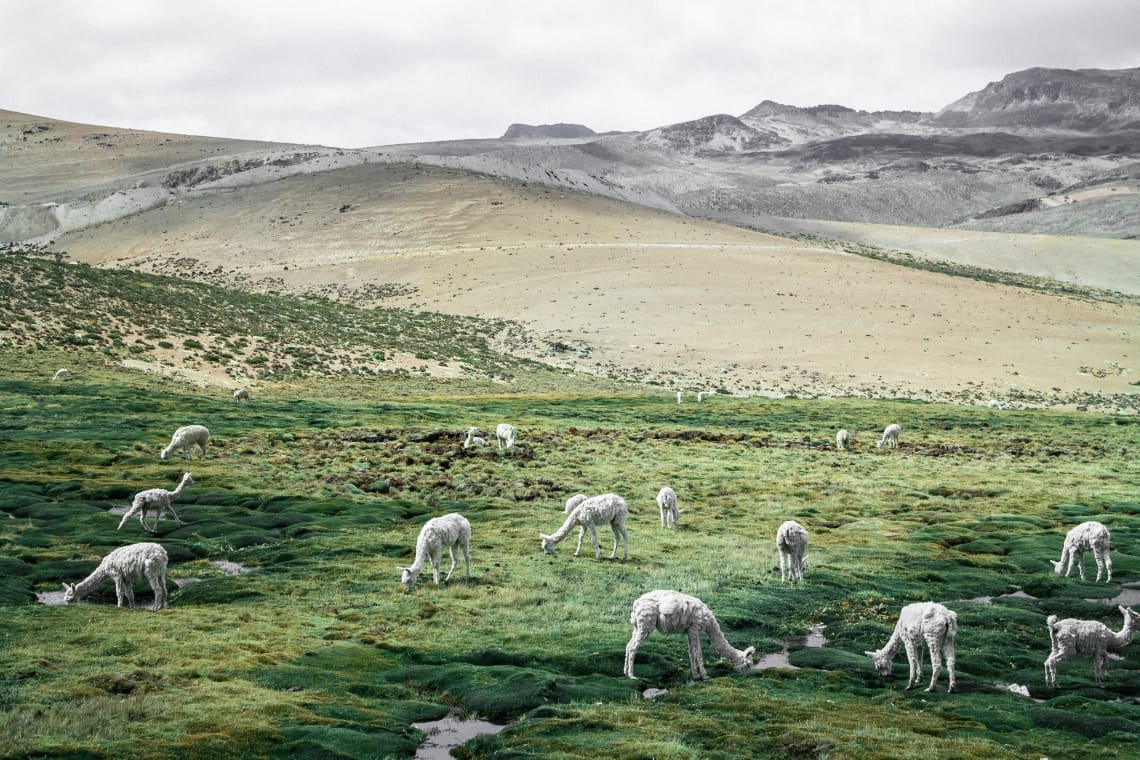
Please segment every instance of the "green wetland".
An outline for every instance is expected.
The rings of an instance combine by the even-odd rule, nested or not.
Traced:
[[[711,397],[701,404],[657,390],[621,386],[476,356],[497,379],[446,380],[395,374],[352,376],[294,374],[264,381],[249,403],[236,403],[228,392],[126,369],[109,360],[106,347],[54,345],[42,344],[0,349],[0,758],[411,758],[425,735],[411,725],[458,712],[509,726],[454,750],[461,758],[1011,757],[1134,757],[1140,726],[1140,642],[1110,660],[1102,689],[1085,655],[1060,663],[1056,691],[1045,686],[1046,616],[1096,618],[1119,630],[1118,595],[1127,602],[1140,586],[1139,418],[889,401]],[[621,675],[632,601],[655,588],[674,588],[706,601],[733,645],[777,654],[789,643],[789,666],[740,675],[702,639],[709,681],[690,682],[685,636],[653,634],[638,650],[634,681]],[[957,692],[948,695],[944,675],[935,691],[906,690],[907,664],[900,651],[891,678],[881,678],[863,652],[885,645],[903,604],[939,600],[958,613]],[[136,584],[137,609],[119,609],[109,580],[78,604],[57,607],[36,600],[88,575],[109,550],[151,539],[168,549],[170,606],[156,614],[146,582]],[[569,495],[611,491],[629,502],[630,559],[609,561],[612,535],[601,529],[602,560],[595,560],[588,539],[575,558],[575,531],[549,556],[541,552],[538,535],[558,528]],[[427,569],[409,594],[395,566],[410,564],[422,522],[448,512],[462,512],[472,524],[471,573],[435,586]],[[1070,578],[1051,572],[1068,528],[1093,518],[1113,531],[1113,583]],[[146,487],[173,488],[187,469],[196,481],[175,503],[185,526],[167,518],[152,537],[132,519],[119,532],[117,509]],[[806,579],[798,588],[780,583],[774,530],[794,518],[811,532]],[[158,452],[183,424],[205,424],[213,434],[206,459],[159,461]],[[682,511],[679,529],[661,529],[654,496],[663,484],[676,489]],[[501,453],[493,444],[494,425],[503,420],[519,428],[518,446]],[[888,422],[902,425],[902,448],[888,452],[873,445]],[[857,433],[853,451],[836,452],[833,435],[841,427]],[[795,639],[822,623],[826,646],[808,648]],[[472,425],[493,445],[464,450],[461,442]],[[59,366],[72,368],[70,380],[50,381]],[[641,695],[648,688],[668,690],[650,701]]]

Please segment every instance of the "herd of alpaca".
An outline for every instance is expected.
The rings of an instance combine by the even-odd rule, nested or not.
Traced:
[[[744,674],[755,665],[755,647],[738,650],[727,641],[714,614],[701,599],[675,591],[658,589],[644,594],[634,602],[630,620],[634,629],[625,651],[624,674],[632,679],[636,650],[653,631],[687,634],[691,675],[694,680],[707,679],[700,642],[702,632],[708,635],[715,650]],[[957,614],[937,602],[921,602],[904,606],[889,640],[880,650],[866,651],[881,676],[888,677],[900,646],[905,650],[909,667],[908,690],[922,679],[924,646],[929,653],[932,669],[928,692],[936,688],[945,658],[949,691],[954,691]],[[70,604],[90,593],[108,577],[114,582],[118,607],[134,607],[133,583],[144,578],[153,590],[155,612],[167,606],[166,572],[169,556],[160,544],[145,542],[123,546],[107,554],[92,573],[76,584],[64,584],[64,602]],[[1124,627],[1115,633],[1102,622],[1048,616],[1047,623],[1051,651],[1044,665],[1047,686],[1056,687],[1056,665],[1078,653],[1092,656],[1096,685],[1102,687],[1107,654],[1119,652],[1131,641],[1140,613],[1119,605]],[[579,557],[586,530],[591,532],[597,561],[602,553],[596,528],[607,523],[615,536],[610,559],[616,558],[619,539],[624,542],[624,559],[629,559],[628,506],[618,494],[608,493],[590,498],[579,493],[566,500],[564,524],[552,535],[540,534],[542,552],[550,555],[575,526],[580,527],[575,555]],[[463,515],[452,513],[428,520],[418,534],[413,564],[399,567],[403,587],[412,592],[426,561],[432,566],[434,584],[439,584],[442,550],[446,546],[452,562],[443,582],[449,581],[457,565],[456,548],[462,548],[466,575],[469,580],[471,525]],[[1111,582],[1110,533],[1101,522],[1087,521],[1071,529],[1065,537],[1060,561],[1051,561],[1056,574],[1070,575],[1074,562],[1084,582],[1084,553],[1092,550],[1097,567],[1096,581]],[[187,471],[175,489],[152,488],[137,493],[116,530],[136,514],[144,531],[155,533],[167,510],[183,525],[172,503],[193,480]],[[787,520],[777,528],[776,543],[782,583],[803,581],[809,532],[795,520]],[[204,458],[210,435],[203,425],[180,426],[159,456],[163,460],[179,449],[188,461],[196,445]],[[680,511],[675,490],[665,485],[656,496],[662,528],[678,528]],[[495,430],[499,450],[515,445],[517,432],[512,424],[500,423]],[[898,448],[901,427],[890,423],[875,447]],[[467,432],[462,448],[488,445],[473,426]],[[836,449],[847,450],[854,437],[845,429],[836,435]],[[249,401],[248,391],[240,388],[233,393],[236,401]],[[52,380],[66,380],[69,371],[61,368]],[[153,525],[147,525],[147,514],[154,514]]]

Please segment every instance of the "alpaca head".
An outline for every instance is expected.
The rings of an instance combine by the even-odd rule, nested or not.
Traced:
[[[556,550],[557,542],[550,536],[540,533],[541,544],[543,552],[547,554],[555,554]]]
[[[1062,574],[1064,568],[1064,564],[1062,561],[1058,561],[1048,560],[1052,565],[1054,569],[1055,574]]]
[[[883,651],[865,651],[865,654],[872,659],[880,676],[887,677],[891,675],[893,658],[889,658]]]
[[[160,451],[160,459],[165,461],[168,457],[168,453],[169,453],[168,449],[165,448]]]
[[[194,485],[194,481],[192,478],[191,473],[187,472],[183,475],[182,484],[186,486]]]
[[[1126,627],[1130,628],[1137,627],[1140,623],[1140,614],[1129,608],[1120,605],[1118,608],[1121,613],[1124,617]]]
[[[420,570],[402,566],[397,566],[397,569],[401,571],[401,582],[409,592],[414,590],[420,571]]]
[[[76,601],[77,596],[76,587],[74,584],[63,583],[64,595],[63,600],[65,604],[70,604]]]
[[[751,646],[741,652],[739,658],[735,658],[734,665],[735,669],[741,673],[748,673],[756,663],[755,652],[755,647]]]

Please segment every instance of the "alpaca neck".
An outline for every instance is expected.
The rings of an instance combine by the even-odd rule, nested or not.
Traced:
[[[893,659],[902,645],[902,637],[896,629],[892,634],[885,646],[878,653],[887,658],[889,661]]]
[[[735,663],[740,662],[744,656],[744,652],[733,647],[724,636],[717,620],[710,611],[707,622],[703,626],[709,637],[711,643],[715,651],[719,654]]]
[[[186,484],[186,479],[184,478],[175,489],[169,492],[171,497],[174,498],[180,495],[184,488]]]
[[[1123,628],[1118,632],[1110,632],[1109,647],[1113,649],[1120,649],[1129,644],[1133,636],[1133,624],[1132,617],[1126,613]]]
[[[104,565],[100,564],[91,574],[81,581],[75,584],[75,595],[76,599],[81,598],[85,596],[95,589],[101,582],[107,578],[109,574]]]
[[[556,542],[563,540],[575,526],[579,524],[579,510],[575,509],[566,519],[563,524],[550,538]]]

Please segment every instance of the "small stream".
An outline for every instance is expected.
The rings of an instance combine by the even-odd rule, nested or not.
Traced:
[[[448,760],[452,757],[451,748],[459,746],[481,734],[495,734],[507,726],[480,720],[463,720],[459,718],[459,711],[453,709],[446,717],[436,721],[413,723],[412,726],[425,732],[427,736],[417,749],[415,756],[416,760]]]
[[[827,641],[823,634],[824,624],[818,623],[811,626],[810,631],[807,635],[788,637],[782,640],[782,651],[761,656],[753,667],[753,671],[759,671],[776,668],[793,669],[799,669],[790,663],[790,649],[795,648],[819,648],[825,646]]]

